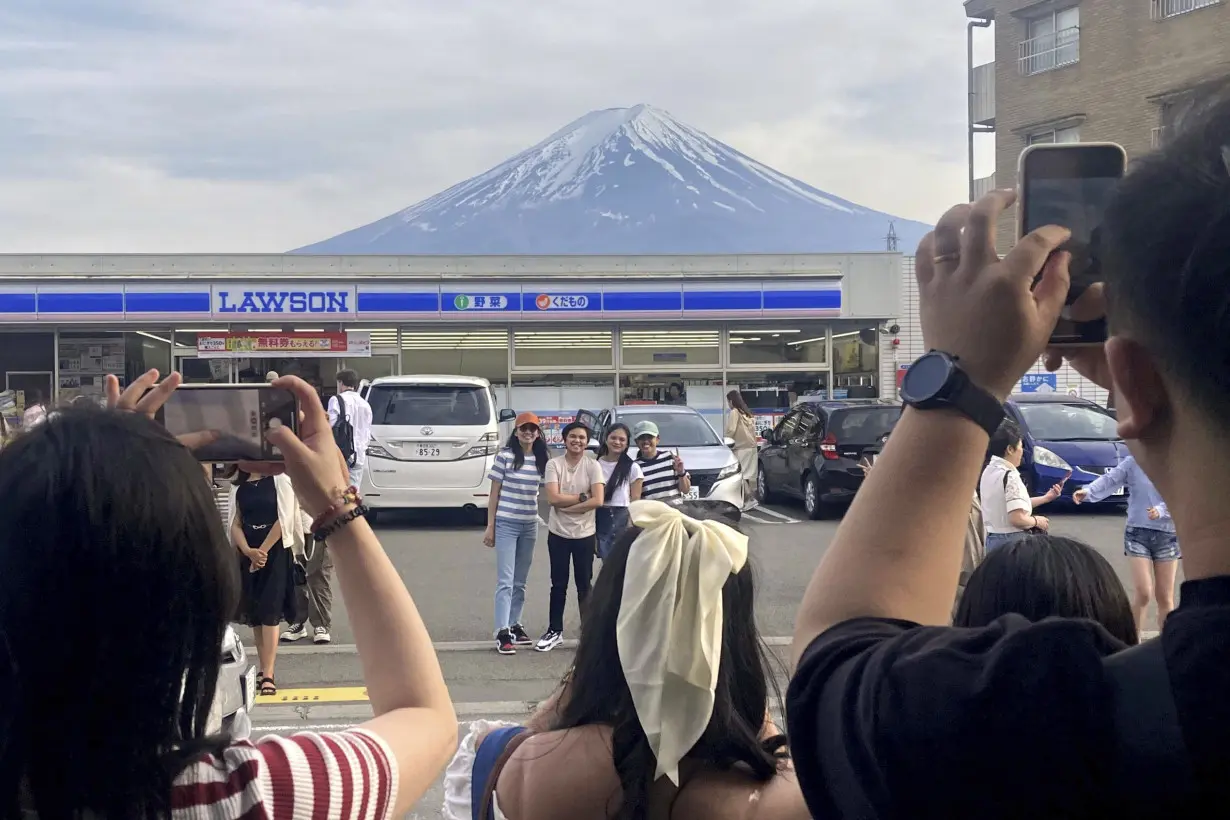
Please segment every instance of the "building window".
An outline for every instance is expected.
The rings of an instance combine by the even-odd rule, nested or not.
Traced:
[[[514,332],[513,365],[515,369],[566,372],[582,369],[611,368],[614,363],[612,331],[580,327],[569,330],[518,330]]]
[[[1062,143],[1073,143],[1080,142],[1080,126],[1070,126],[1061,128],[1051,128],[1029,134],[1027,138],[1027,145]]]
[[[1153,20],[1161,20],[1181,15],[1201,9],[1222,4],[1222,0],[1151,0]]]
[[[1158,148],[1163,147],[1181,125],[1182,121],[1191,109],[1195,101],[1195,96],[1190,93],[1181,93],[1162,100],[1159,104],[1159,125],[1152,130],[1152,148]]]
[[[1026,38],[1019,46],[1019,69],[1021,74],[1030,75],[1052,70],[1079,62],[1079,8],[1073,6],[1027,20]]]
[[[731,366],[748,365],[812,365],[824,367],[827,363],[827,325],[823,323],[799,322],[778,324],[768,323],[754,324],[745,329],[732,327],[729,332],[729,362]]]
[[[665,369],[673,366],[696,365],[717,365],[720,361],[720,332],[716,329],[699,328],[684,330],[668,330],[660,326],[650,329],[623,329],[620,334],[621,364],[622,368],[652,368]]]

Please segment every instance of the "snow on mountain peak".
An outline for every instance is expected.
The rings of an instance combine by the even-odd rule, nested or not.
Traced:
[[[594,110],[493,168],[384,219],[298,251],[313,253],[432,253],[453,254],[580,253],[603,254],[672,253],[782,253],[881,250],[892,218],[827,194],[764,165],[648,104]],[[896,219],[903,242],[921,236],[928,226]]]

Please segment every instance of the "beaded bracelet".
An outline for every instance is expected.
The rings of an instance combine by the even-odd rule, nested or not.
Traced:
[[[349,505],[359,506],[363,503],[357,487],[351,486],[343,490],[335,490],[338,500],[313,520],[309,531],[314,533],[327,521]]]
[[[313,531],[313,539],[317,542],[321,542],[349,524],[357,518],[364,517],[370,512],[369,508],[365,505],[360,504],[349,511],[335,518],[323,527]]]

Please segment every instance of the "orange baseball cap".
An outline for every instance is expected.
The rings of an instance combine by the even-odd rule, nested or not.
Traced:
[[[516,417],[514,425],[518,429],[524,425],[531,424],[537,427],[541,428],[539,417],[533,413],[529,412],[523,412]]]

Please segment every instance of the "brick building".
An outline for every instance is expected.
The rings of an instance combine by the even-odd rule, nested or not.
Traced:
[[[971,177],[974,134],[994,133],[995,169],[991,176],[970,180],[976,197],[992,189],[1016,187],[1017,161],[1023,148],[1039,142],[1111,141],[1123,145],[1131,159],[1163,143],[1184,111],[1192,89],[1204,82],[1230,73],[1230,0],[966,0],[964,6],[975,37],[981,25],[992,29],[995,61],[970,68]],[[903,329],[897,354],[899,362],[908,362],[924,351],[917,325],[917,288],[908,265],[903,280]],[[1105,403],[1106,393],[1065,367],[1056,376],[1056,390]],[[1015,213],[1004,217],[997,237],[1004,253],[1015,241]]]
[[[1220,0],[966,0],[965,9],[969,19],[994,23],[995,62],[972,68],[971,128],[995,132],[995,175],[974,182],[977,192],[1016,185],[1017,157],[1027,145],[1040,142],[1111,141],[1123,145],[1130,157],[1141,156],[1166,139],[1194,86],[1230,72],[1230,2]],[[1014,225],[1006,219],[1000,230],[1001,246],[1012,244]]]

